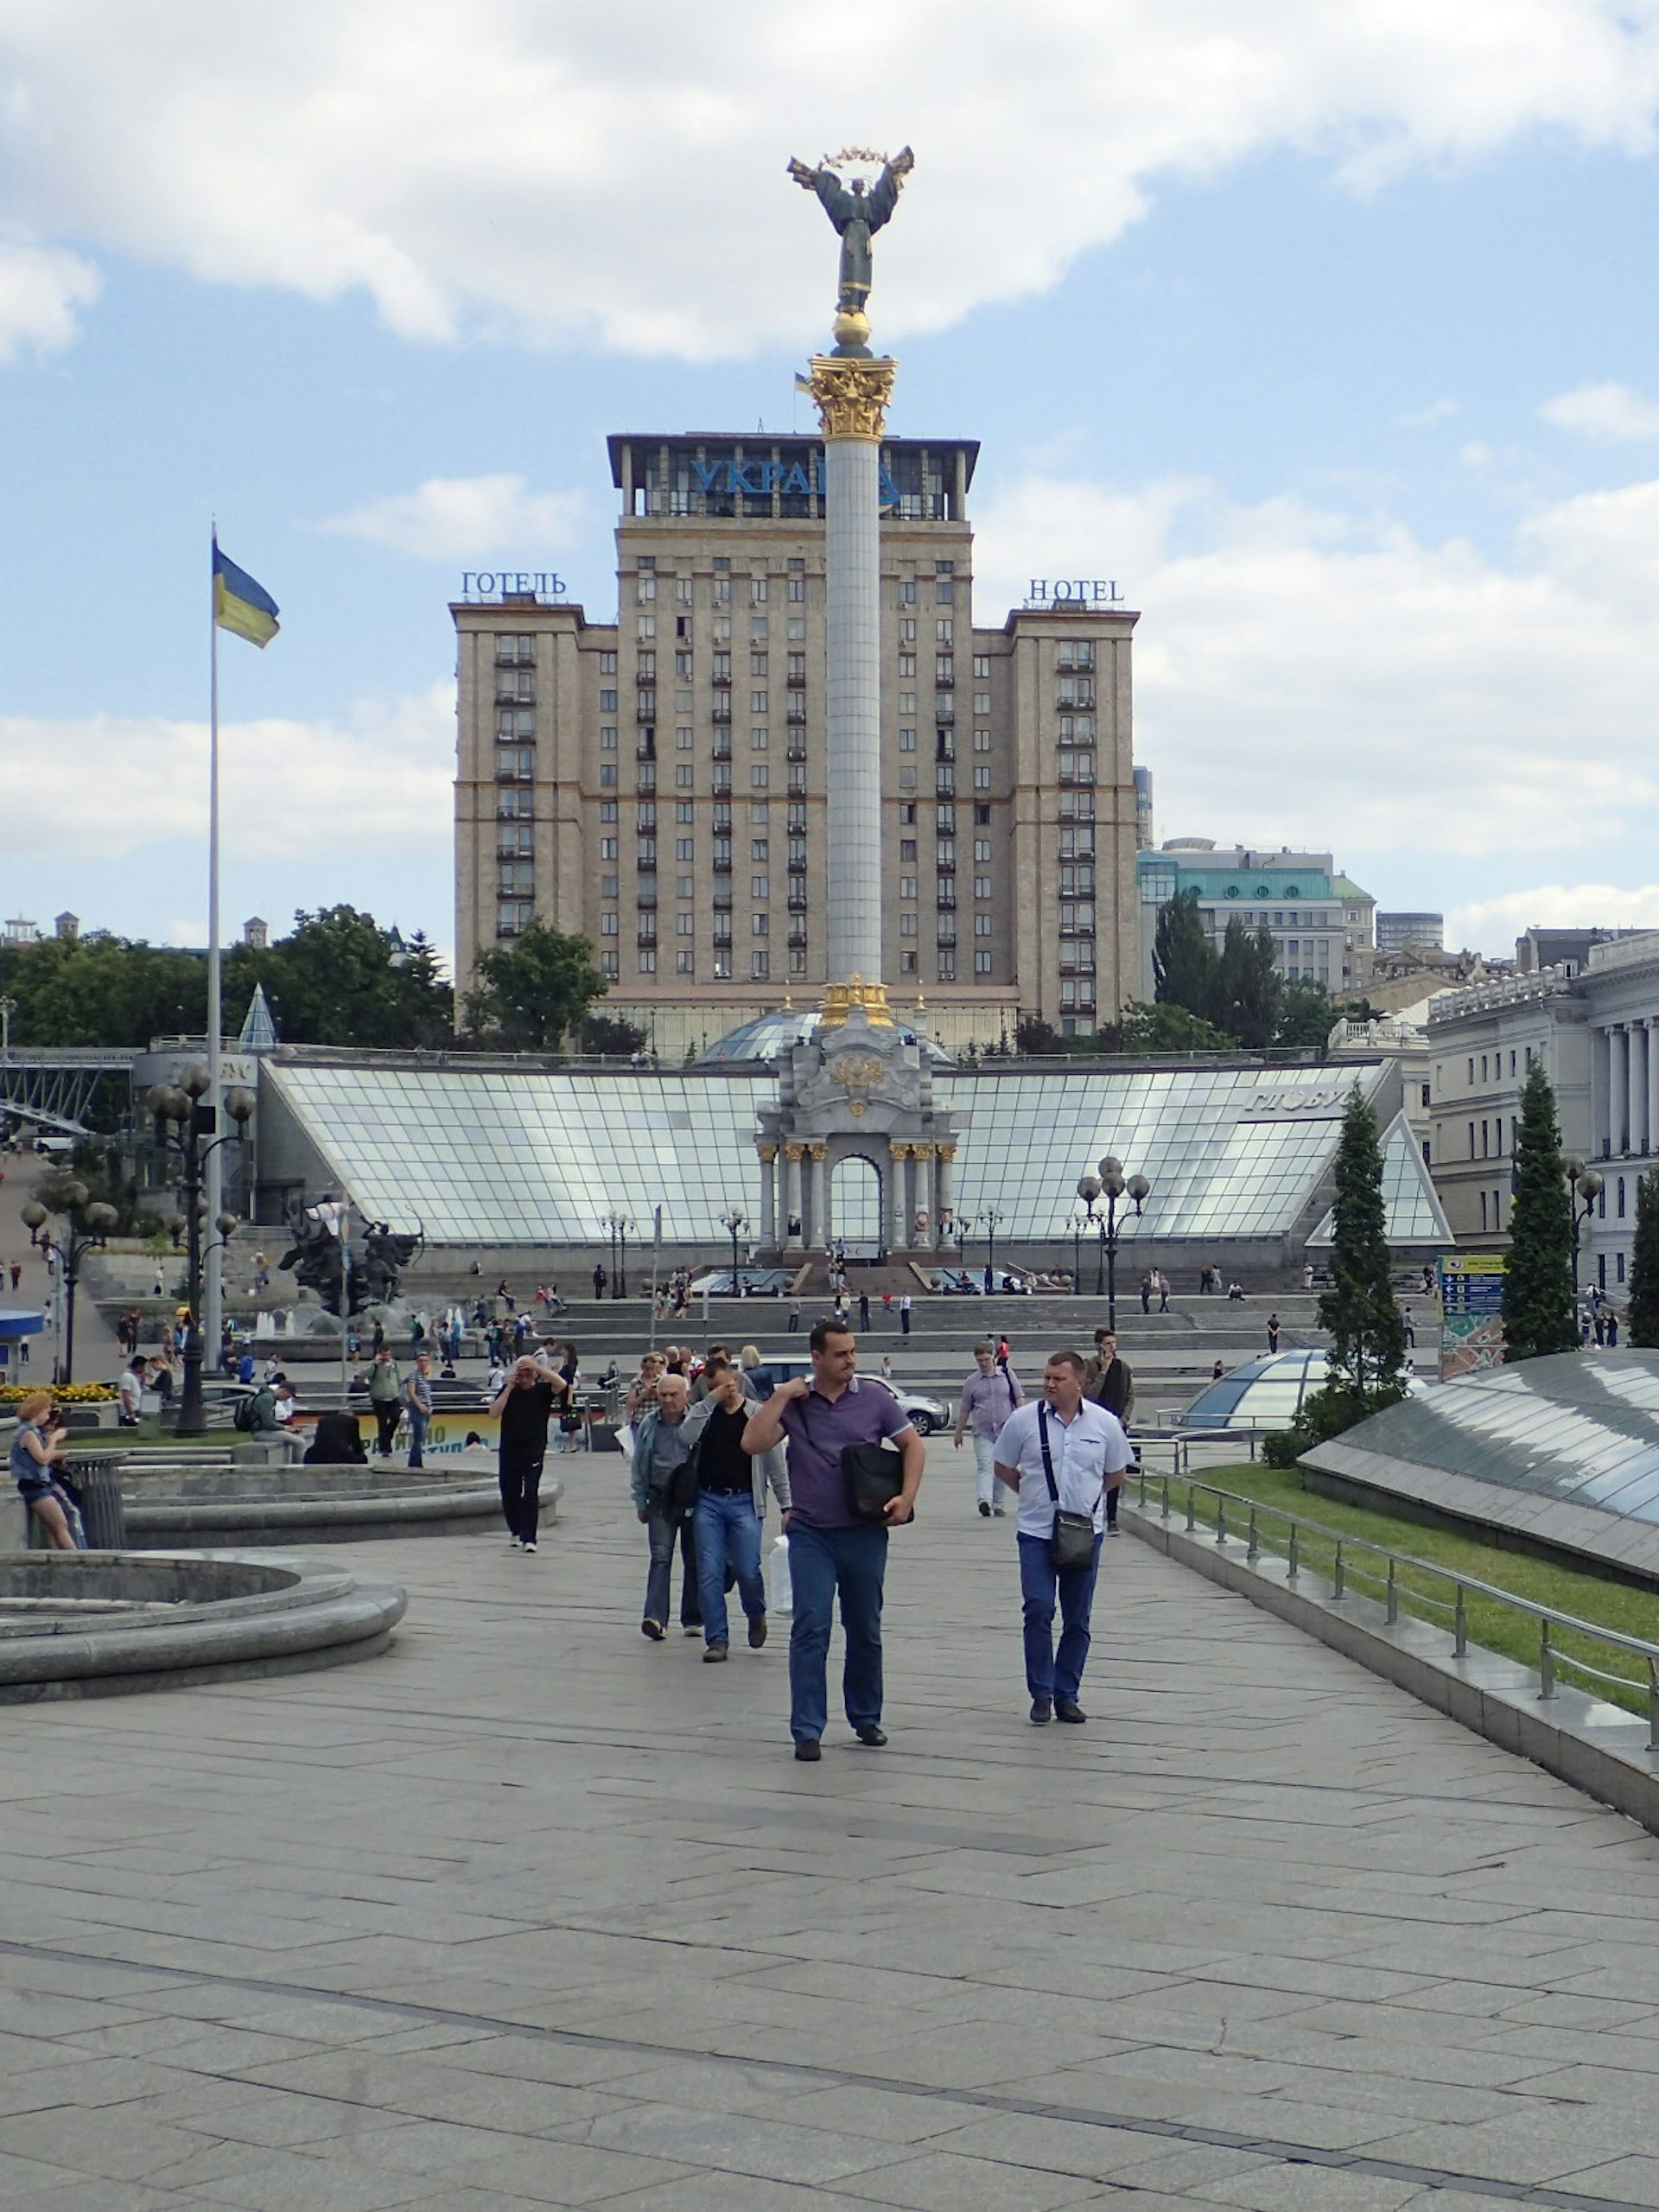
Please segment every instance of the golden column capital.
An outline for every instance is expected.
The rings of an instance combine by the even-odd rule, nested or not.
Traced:
[[[957,1146],[954,1143],[940,1143],[937,1147],[938,1155],[942,1161],[953,1162],[957,1155]]]
[[[774,1164],[778,1153],[779,1147],[776,1144],[764,1143],[757,1147],[758,1155],[763,1163],[769,1166]]]
[[[804,1156],[807,1148],[803,1143],[797,1141],[789,1141],[785,1147],[786,1157],[789,1160],[798,1162]]]
[[[814,1142],[808,1147],[812,1160],[816,1162],[822,1162],[827,1155],[827,1145],[822,1142]]]
[[[830,356],[813,356],[810,363],[810,388],[825,438],[853,438],[877,442],[884,434],[886,410],[891,401],[898,364],[889,357],[862,360]]]

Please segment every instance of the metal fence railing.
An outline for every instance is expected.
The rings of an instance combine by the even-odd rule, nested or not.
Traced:
[[[1134,1484],[1137,1505],[1167,1522],[1183,1513],[1176,1493],[1185,1491],[1185,1530],[1212,1534],[1217,1545],[1243,1536],[1248,1561],[1255,1562],[1264,1550],[1285,1559],[1291,1585],[1316,1558],[1339,1603],[1355,1585],[1382,1604],[1389,1624],[1397,1623],[1402,1611],[1417,1618],[1445,1623],[1454,1656],[1461,1660],[1469,1649],[1471,1606],[1496,1605],[1534,1624],[1541,1701],[1555,1697],[1559,1676],[1580,1677],[1600,1695],[1647,1718],[1649,1751],[1659,1751],[1659,1643],[1599,1625],[1464,1573],[1179,1473],[1161,1475],[1147,1471],[1144,1463]],[[1636,1662],[1642,1672],[1624,1675],[1596,1663],[1573,1647],[1580,1643]],[[1441,1588],[1421,1588],[1424,1579]]]

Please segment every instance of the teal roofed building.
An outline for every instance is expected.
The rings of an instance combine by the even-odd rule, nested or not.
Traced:
[[[1371,972],[1376,901],[1370,894],[1336,869],[1332,854],[1282,849],[1276,852],[1217,845],[1213,839],[1175,838],[1137,854],[1143,999],[1154,997],[1152,957],[1158,912],[1182,892],[1195,890],[1206,929],[1217,944],[1235,917],[1252,933],[1265,928],[1274,939],[1276,969],[1288,981],[1314,980],[1338,999],[1361,992]]]

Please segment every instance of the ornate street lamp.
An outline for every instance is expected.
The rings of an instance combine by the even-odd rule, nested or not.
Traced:
[[[985,1278],[985,1294],[988,1296],[994,1294],[995,1275],[995,1242],[997,1230],[1007,1218],[1004,1212],[995,1206],[989,1206],[978,1216],[978,1224],[985,1229],[988,1238],[988,1254]]]
[[[1567,1183],[1572,1224],[1573,1313],[1574,1326],[1578,1326],[1580,1246],[1581,1229],[1591,1218],[1605,1185],[1604,1176],[1574,1155],[1563,1161]]]
[[[719,1217],[721,1224],[730,1235],[732,1251],[732,1294],[734,1297],[740,1295],[739,1268],[739,1235],[747,1225],[747,1217],[739,1208],[733,1206]]]
[[[1126,1179],[1121,1160],[1109,1154],[1099,1160],[1096,1173],[1086,1173],[1078,1179],[1076,1191],[1085,1205],[1085,1218],[1098,1224],[1100,1254],[1096,1294],[1108,1296],[1108,1325],[1116,1332],[1116,1267],[1119,1237],[1118,1208],[1126,1198],[1132,1204],[1134,1217],[1139,1218],[1152,1186],[1147,1178],[1138,1173]]]
[[[612,1239],[612,1290],[613,1301],[626,1297],[626,1245],[627,1233],[636,1226],[625,1213],[614,1210],[606,1217],[606,1225]]]
[[[183,1355],[183,1379],[175,1433],[181,1435],[205,1433],[207,1423],[202,1395],[202,1370],[205,1353],[200,1325],[204,1258],[212,1246],[204,1244],[203,1172],[209,1155],[226,1144],[244,1137],[257,1105],[252,1092],[237,1086],[226,1094],[224,1106],[235,1130],[218,1135],[214,1108],[200,1103],[212,1086],[207,1068],[197,1064],[187,1069],[179,1085],[156,1085],[146,1095],[144,1104],[155,1122],[156,1146],[173,1154],[180,1163],[187,1258],[187,1319]],[[238,1224],[235,1216],[221,1213],[213,1224],[221,1244],[227,1242]]]
[[[86,1251],[101,1247],[119,1220],[116,1208],[102,1201],[90,1201],[86,1185],[74,1179],[58,1186],[56,1198],[49,1203],[31,1199],[20,1209],[21,1218],[29,1232],[31,1243],[45,1256],[54,1253],[62,1300],[63,1342],[56,1382],[67,1385],[73,1382],[75,1295],[81,1261]]]

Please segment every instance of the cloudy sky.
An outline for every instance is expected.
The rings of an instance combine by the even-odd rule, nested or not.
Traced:
[[[453,639],[445,608],[465,567],[558,568],[598,619],[613,613],[607,431],[808,427],[791,380],[824,328],[835,243],[783,166],[848,143],[915,146],[918,168],[878,253],[878,334],[902,359],[894,430],[979,436],[977,613],[996,620],[1031,574],[1114,575],[1138,609],[1136,753],[1156,773],[1159,833],[1326,846],[1388,906],[1445,907],[1456,938],[1500,950],[1529,920],[1659,921],[1659,363],[1653,302],[1659,0],[893,0],[875,15],[724,0],[696,10],[651,0],[289,0],[246,29],[209,0],[0,0],[0,733],[5,912],[188,940],[203,933],[208,528],[283,603],[283,634],[265,653],[225,640],[227,921],[346,899],[448,944]]]

